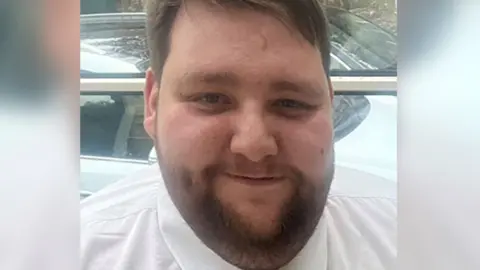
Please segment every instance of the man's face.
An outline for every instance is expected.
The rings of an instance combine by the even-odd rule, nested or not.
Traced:
[[[171,34],[171,47],[159,85],[151,71],[147,75],[145,128],[154,140],[162,174],[172,199],[182,215],[203,242],[230,263],[246,269],[278,267],[290,261],[304,245],[312,233],[322,213],[333,174],[333,159],[331,105],[332,92],[323,67],[320,53],[297,33],[275,18],[267,15],[251,11],[233,10],[226,11],[193,3],[179,12]]]

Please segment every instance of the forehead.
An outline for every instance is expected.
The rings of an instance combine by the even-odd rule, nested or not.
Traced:
[[[326,79],[320,52],[298,33],[273,16],[250,10],[234,8],[228,9],[216,6],[201,4],[202,1],[191,1],[189,5],[182,7],[174,23],[171,34],[171,49],[164,68],[164,75],[181,75],[192,72],[231,72],[252,80],[262,80],[272,77],[300,77],[304,80],[315,81],[325,83]]]

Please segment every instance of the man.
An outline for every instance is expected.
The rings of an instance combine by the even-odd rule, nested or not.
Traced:
[[[332,121],[332,105],[333,91],[328,74],[330,54],[327,23],[317,0],[186,0],[182,1],[152,0],[147,4],[151,69],[146,73],[144,127],[154,141],[159,166],[141,172],[102,191],[84,202],[82,213],[82,269],[223,269],[366,269],[391,269],[395,255],[395,201],[380,189],[383,180],[344,168],[335,172],[337,187],[331,186],[334,173],[334,159]],[[375,188],[355,190],[359,186]]]

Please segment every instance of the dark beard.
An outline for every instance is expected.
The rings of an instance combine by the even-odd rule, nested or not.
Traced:
[[[312,181],[308,181],[301,172],[295,171],[294,183],[295,189],[294,195],[285,204],[281,213],[278,227],[273,234],[267,237],[256,235],[250,231],[248,222],[243,221],[233,209],[219,201],[213,191],[213,181],[221,169],[215,165],[207,167],[202,173],[201,185],[193,184],[192,173],[183,168],[177,168],[166,163],[161,156],[161,152],[157,148],[157,155],[163,178],[168,191],[174,203],[183,217],[202,242],[226,261],[239,268],[246,270],[264,270],[277,269],[288,263],[299,253],[313,233],[323,212],[334,173],[333,158],[332,154],[322,181],[316,181],[319,185],[314,185]]]

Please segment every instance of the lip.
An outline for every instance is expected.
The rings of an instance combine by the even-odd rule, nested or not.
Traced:
[[[230,178],[240,181],[244,182],[248,182],[252,184],[255,183],[269,183],[281,181],[285,178],[281,176],[269,175],[249,175],[241,174],[243,175],[238,174],[226,173],[226,175]]]

